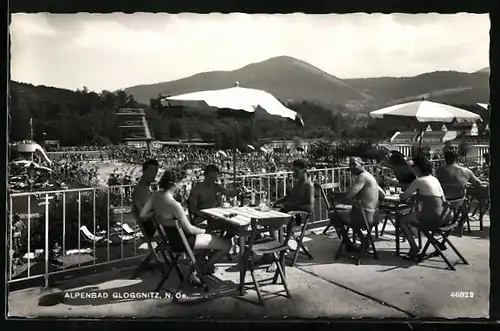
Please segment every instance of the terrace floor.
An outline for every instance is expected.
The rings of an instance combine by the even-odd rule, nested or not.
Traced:
[[[377,318],[431,318],[435,317],[454,318],[463,317],[476,318],[487,317],[489,308],[489,217],[485,216],[484,229],[481,233],[477,222],[471,222],[472,232],[460,238],[452,236],[451,240],[468,261],[469,265],[456,265],[456,271],[445,270],[445,263],[437,258],[418,264],[394,256],[394,238],[391,229],[375,242],[381,259],[364,258],[358,267],[349,258],[333,259],[334,254],[340,243],[335,234],[321,235],[321,229],[311,231],[307,236],[306,244],[316,259],[310,261],[305,258],[300,259],[296,267],[287,267],[287,279],[293,298],[289,300],[281,294],[267,297],[265,308],[254,303],[257,298],[255,291],[249,289],[243,298],[236,296],[237,270],[232,263],[222,263],[214,277],[210,278],[211,297],[206,301],[190,300],[184,303],[177,303],[170,299],[78,299],[64,298],[64,293],[87,292],[116,293],[149,292],[153,290],[160,278],[160,272],[146,272],[138,279],[130,280],[133,269],[124,269],[109,273],[75,279],[48,290],[32,288],[8,293],[9,317],[55,316],[60,317],[185,317],[280,318],[285,316],[312,318],[317,317],[346,318],[368,317]],[[452,298],[454,292],[472,292],[473,298]],[[179,281],[173,275],[166,284],[165,288],[175,288]],[[278,285],[263,287],[271,292],[282,290]],[[270,277],[264,270],[257,270],[258,277]],[[452,261],[456,260],[449,248],[445,253]],[[407,249],[407,243],[402,243],[403,252]],[[247,283],[252,280],[247,273]]]

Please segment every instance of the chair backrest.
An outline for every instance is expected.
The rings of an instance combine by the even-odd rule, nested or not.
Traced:
[[[466,196],[466,187],[462,185],[444,184],[442,184],[442,186],[445,196],[448,200],[453,200],[462,198]]]
[[[320,196],[323,200],[327,208],[327,210],[332,210],[334,206],[333,201],[333,197],[332,192],[341,190],[340,189],[340,183],[331,183],[321,184],[315,183],[314,185],[316,189],[320,192]]]
[[[182,240],[184,247],[185,250],[193,264],[193,267],[196,267],[196,259],[192,250],[188,242],[183,229],[179,221],[177,220],[176,219],[175,224],[176,228]]]

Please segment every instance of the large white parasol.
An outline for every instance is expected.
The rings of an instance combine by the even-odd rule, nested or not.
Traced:
[[[374,118],[383,118],[386,116],[397,116],[412,117],[423,123],[432,122],[441,122],[450,123],[456,120],[459,122],[467,121],[472,122],[481,119],[480,115],[455,107],[443,104],[423,100],[413,102],[395,105],[378,110],[370,112],[370,116]]]
[[[270,93],[261,90],[248,88],[239,87],[239,83],[236,82],[234,87],[226,89],[216,90],[211,90],[189,93],[165,98],[161,100],[161,104],[165,107],[170,106],[184,106],[202,109],[225,109],[240,110],[253,113],[259,108],[264,110],[269,114],[288,118],[303,126],[304,124],[300,114],[286,107]]]
[[[370,116],[374,118],[383,118],[386,116],[393,116],[412,117],[417,119],[420,123],[435,122],[441,122],[450,123],[454,121],[461,122],[473,122],[481,119],[480,115],[456,107],[424,100],[395,105],[374,111],[370,112]],[[420,138],[419,147],[421,151],[422,143],[422,139]]]
[[[485,103],[477,103],[477,105],[487,110],[489,109],[489,105]]]
[[[239,87],[239,83],[237,81],[232,88],[216,90],[211,90],[189,93],[165,98],[161,100],[162,106],[180,106],[211,110],[229,109],[238,111],[239,110],[254,114],[260,108],[271,115],[278,116],[292,120],[299,126],[304,126],[304,122],[298,113],[286,107],[277,99],[269,93],[261,90],[248,88]],[[233,165],[234,179],[236,182],[236,146],[234,146],[233,157]]]

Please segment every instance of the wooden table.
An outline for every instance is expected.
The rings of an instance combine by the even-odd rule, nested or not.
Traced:
[[[291,219],[292,215],[271,209],[266,211],[262,211],[254,207],[232,207],[228,208],[218,207],[217,208],[205,209],[201,211],[203,214],[212,219],[219,220],[225,223],[234,230],[239,237],[240,257],[240,284],[239,282],[240,295],[244,295],[245,273],[245,263],[244,259],[245,247],[245,238],[250,235],[250,228],[251,220],[253,219],[257,221],[262,220],[276,220]],[[230,217],[230,214],[235,214],[235,216]]]
[[[400,220],[403,211],[413,208],[411,204],[405,202],[401,202],[400,195],[398,194],[390,194],[385,196],[382,202],[381,209],[388,210],[395,213],[395,233],[396,251],[396,255],[399,256],[400,254]]]

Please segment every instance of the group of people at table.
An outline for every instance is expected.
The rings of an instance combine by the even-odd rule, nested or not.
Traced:
[[[203,274],[211,274],[215,272],[215,264],[230,252],[232,245],[231,238],[234,234],[229,230],[222,235],[214,231],[214,222],[202,210],[220,206],[220,196],[235,197],[243,193],[245,188],[229,190],[217,183],[219,169],[214,165],[207,165],[204,170],[204,180],[192,188],[188,201],[188,213],[180,202],[175,199],[176,193],[182,186],[185,173],[182,169],[167,169],[158,183],[159,190],[153,193],[150,188],[158,173],[159,163],[155,160],[147,160],[142,167],[143,175],[132,193],[133,211],[134,217],[142,223],[143,228],[151,237],[157,231],[154,222],[162,225],[171,247],[178,251],[184,251],[184,243],[176,227],[176,222],[180,223],[190,247],[194,252],[211,252],[198,260]],[[437,169],[434,176],[432,163],[423,156],[418,156],[407,163],[407,172],[393,162],[389,165],[399,180],[399,184],[404,191],[400,195],[400,202],[415,196],[419,199],[419,208],[401,217],[400,227],[411,248],[406,258],[415,259],[420,251],[414,239],[412,226],[439,227],[445,222],[450,222],[449,217],[443,217],[443,213],[447,213],[446,200],[454,198],[453,194],[462,194],[461,189],[469,183],[477,186],[484,185],[471,170],[457,164],[457,154],[450,151],[445,153],[445,165]],[[335,199],[358,201],[350,209],[340,210],[335,214],[338,219],[331,220],[345,245],[347,251],[353,252],[361,250],[348,236],[349,228],[361,228],[365,226],[365,220],[372,225],[378,216],[379,202],[383,200],[386,194],[373,175],[365,169],[363,160],[358,157],[350,157],[349,168],[354,179],[347,191],[335,193]],[[287,195],[271,204],[271,208],[279,208],[281,212],[300,211],[313,212],[315,187],[307,173],[307,163],[299,159],[292,163],[294,183]],[[273,260],[268,256],[262,256],[261,264],[269,263]],[[190,281],[197,283],[196,274],[191,274]],[[270,237],[277,238],[277,233],[269,233]],[[293,219],[299,225],[301,219]],[[443,187],[451,188],[446,192]],[[368,244],[362,241],[361,245]]]

